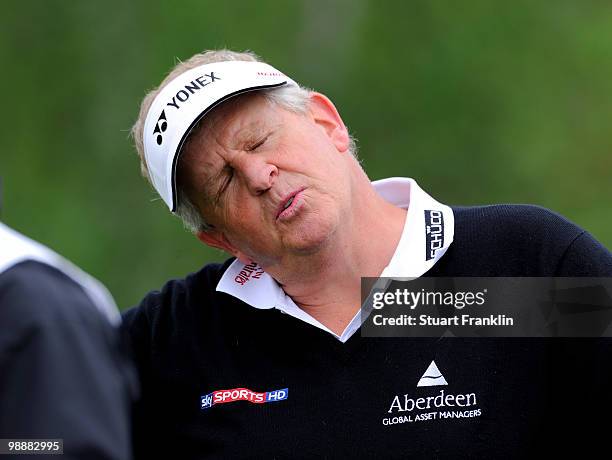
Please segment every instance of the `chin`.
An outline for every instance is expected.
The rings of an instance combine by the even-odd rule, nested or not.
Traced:
[[[324,249],[331,241],[336,229],[331,225],[312,225],[304,226],[297,232],[285,241],[286,247],[290,247],[292,251],[301,255],[310,255],[318,252]]]

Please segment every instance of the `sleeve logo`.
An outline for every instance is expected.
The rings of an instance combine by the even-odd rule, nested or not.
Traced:
[[[436,252],[444,247],[444,220],[442,211],[432,210],[425,210],[426,248],[426,262],[436,257]]]

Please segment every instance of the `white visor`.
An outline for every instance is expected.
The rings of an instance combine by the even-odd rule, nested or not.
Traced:
[[[143,136],[145,161],[154,187],[173,213],[177,208],[176,169],[181,150],[192,129],[208,112],[221,103],[234,96],[251,91],[280,87],[286,85],[299,85],[271,66],[262,62],[242,61],[224,61],[200,66],[186,71],[167,84],[157,95],[148,111],[144,126]]]

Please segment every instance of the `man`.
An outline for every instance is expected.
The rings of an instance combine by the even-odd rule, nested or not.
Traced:
[[[125,325],[131,337],[144,391],[136,422],[136,448],[142,459],[155,453],[182,458],[269,458],[354,457],[523,456],[548,447],[550,432],[562,437],[578,424],[558,424],[560,413],[576,417],[596,399],[601,407],[608,407],[603,387],[610,373],[599,352],[610,358],[608,344],[572,343],[567,352],[545,340],[385,339],[360,337],[360,282],[362,277],[477,276],[612,276],[612,255],[590,235],[554,213],[532,206],[450,207],[437,202],[410,179],[393,178],[371,183],[357,160],[353,142],[335,106],[322,94],[305,90],[282,73],[248,54],[222,50],[202,53],[177,66],[161,84],[145,98],[133,131],[143,170],[170,210],[180,216],[201,242],[234,256],[223,264],[211,264],[184,279],[171,281],[159,292],[151,292],[138,307],[125,313]],[[426,225],[433,212],[444,224],[434,251],[427,247]],[[420,409],[442,405],[463,410],[442,420]],[[590,353],[570,363],[577,374],[566,372],[564,367],[577,349]],[[586,372],[580,395],[564,393]],[[574,398],[583,398],[578,410]]]
[[[25,440],[50,439],[63,441],[63,458],[80,459],[132,459],[130,432],[130,406],[135,395],[136,376],[120,343],[118,328],[120,317],[112,298],[101,284],[55,253],[0,223],[0,438]],[[33,442],[20,442],[20,454],[58,453],[62,447],[44,442],[35,452]],[[3,441],[3,453],[17,453],[17,449],[8,452],[8,441]]]

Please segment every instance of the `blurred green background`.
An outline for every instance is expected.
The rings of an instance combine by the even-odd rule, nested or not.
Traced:
[[[357,136],[365,168],[372,179],[396,175],[413,177],[438,200],[449,204],[534,203],[556,210],[590,231],[607,247],[612,247],[612,43],[612,3],[603,1],[420,1],[326,0],[235,2],[207,1],[143,1],[11,0],[2,2],[0,52],[2,97],[0,151],[0,175],[4,181],[1,220],[58,251],[106,283],[122,309],[137,302],[148,291],[200,267],[205,261],[225,259],[222,253],[205,248],[170,215],[139,174],[138,160],[127,135],[146,90],[158,84],[174,63],[204,49],[227,47],[238,50],[251,49],[301,83],[325,93],[335,102],[352,133]]]

